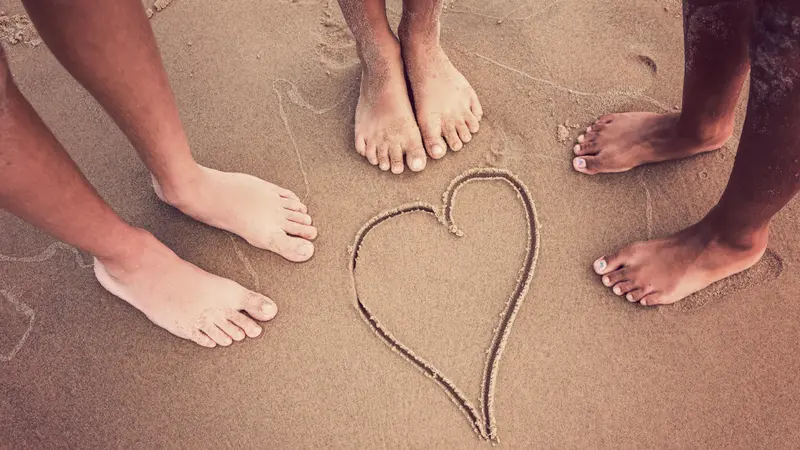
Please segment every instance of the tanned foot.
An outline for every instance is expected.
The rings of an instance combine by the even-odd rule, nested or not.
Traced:
[[[483,112],[476,93],[467,80],[453,65],[440,46],[438,40],[438,32],[432,36],[433,31],[430,26],[421,31],[412,30],[409,24],[401,23],[399,30],[405,66],[413,96],[417,120],[427,152],[432,158],[437,159],[445,155],[447,146],[456,151],[462,150],[464,144],[472,140],[472,134],[477,133]]]
[[[310,259],[314,252],[314,245],[309,241],[316,237],[317,233],[305,206],[294,193],[253,176],[239,173],[227,173],[200,166],[198,172],[178,190],[164,190],[153,177],[154,188],[159,198],[197,220],[238,235],[254,246],[274,252],[293,262],[301,262]]]
[[[257,337],[263,330],[256,321],[269,321],[277,314],[277,307],[270,299],[260,294],[250,291],[233,281],[210,274],[183,260],[148,233],[139,229],[131,240],[130,252],[122,257],[113,259],[95,260],[94,268],[97,279],[105,289],[143,312],[152,322],[179,337],[193,341],[204,347],[227,346],[246,337]]]
[[[712,127],[703,132],[686,132],[681,129],[679,114],[659,114],[643,112],[604,115],[579,136],[573,151],[578,156],[573,159],[573,166],[576,171],[588,174],[624,172],[640,165],[684,158],[701,153],[719,149],[729,138],[734,130],[732,122],[716,128]]]
[[[366,157],[369,162],[384,171],[390,170],[396,174],[403,173],[405,165],[404,157],[411,171],[422,171],[426,165],[426,157],[407,90],[399,43],[392,37],[378,48],[371,49],[362,55],[362,73],[360,93],[355,115],[355,148],[359,154]]]
[[[611,288],[616,295],[623,296],[629,301],[649,306],[674,303],[714,283],[751,267],[760,259],[766,250],[768,238],[768,227],[762,228],[727,239],[717,231],[721,227],[713,225],[711,219],[705,219],[697,224],[666,238],[631,244],[615,254],[605,256],[594,262],[593,267],[604,285]]]

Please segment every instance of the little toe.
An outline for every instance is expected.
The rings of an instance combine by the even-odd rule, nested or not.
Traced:
[[[228,320],[224,318],[216,322],[217,327],[221,329],[225,333],[235,341],[239,341],[243,340],[246,336],[243,330],[233,323]]]
[[[389,148],[389,158],[390,162],[391,172],[395,174],[401,174],[404,170],[404,160],[402,148],[399,144],[395,144]]]
[[[477,95],[473,89],[470,93],[470,109],[477,119],[481,121],[483,113],[482,107],[479,100]]]
[[[313,226],[291,221],[287,221],[282,228],[288,235],[294,236],[301,237],[305,239],[312,240],[317,237],[317,229]]]
[[[656,305],[661,304],[660,300],[661,296],[659,292],[655,292],[644,296],[639,301],[640,304],[644,306],[652,306]]]
[[[209,323],[201,328],[201,332],[202,331],[217,344],[223,346],[227,346],[231,345],[233,341],[231,337],[224,332],[213,323]]]
[[[281,203],[284,209],[286,209],[290,211],[294,211],[302,213],[307,213],[307,207],[299,199],[287,198],[282,198]]]
[[[304,213],[292,211],[287,211],[286,216],[287,220],[297,223],[307,225],[312,225],[312,219],[310,215]]]
[[[373,165],[373,166],[378,165],[377,148],[373,141],[367,142],[366,153],[366,157],[369,163]]]
[[[466,143],[471,142],[472,136],[468,127],[465,122],[458,122],[455,126],[458,135],[462,143]]]
[[[463,148],[463,144],[460,139],[453,123],[445,123],[443,127],[443,133],[445,138],[450,148],[454,151],[459,151]]]
[[[246,335],[251,338],[254,338],[260,335],[263,330],[254,320],[241,313],[242,312],[235,311],[230,314],[228,318],[230,321],[243,330]]]
[[[204,333],[198,330],[197,330],[191,335],[190,339],[194,342],[201,346],[209,348],[213,348],[217,345],[215,341],[210,338]]]
[[[388,171],[391,166],[389,158],[389,143],[385,143],[380,145],[377,156],[378,164],[379,168],[383,171]]]
[[[240,309],[244,310],[252,317],[257,320],[264,321],[268,321],[274,318],[277,313],[277,305],[272,300],[265,296],[255,292],[247,291],[246,295],[243,297]]]
[[[613,286],[612,290],[616,295],[620,296],[624,295],[633,290],[635,286],[634,282],[630,281],[623,281],[618,283]]]
[[[644,297],[645,291],[642,289],[634,289],[632,290],[626,294],[626,299],[630,302],[638,302]]]
[[[465,115],[465,121],[470,133],[474,134],[478,132],[480,127],[479,126],[479,121],[477,117],[471,112],[467,112]]]

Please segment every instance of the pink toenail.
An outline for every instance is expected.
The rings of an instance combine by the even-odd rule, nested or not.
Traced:
[[[607,264],[604,259],[600,259],[595,262],[595,266],[597,270],[601,272],[606,269],[607,265]]]
[[[576,167],[580,169],[582,169],[586,168],[586,161],[582,158],[576,158],[575,161]]]

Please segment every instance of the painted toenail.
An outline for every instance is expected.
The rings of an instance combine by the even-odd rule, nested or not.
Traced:
[[[575,161],[576,167],[580,169],[582,169],[586,168],[586,161],[582,158],[576,158]]]
[[[438,145],[434,145],[432,149],[432,154],[435,156],[439,157],[443,155],[444,153],[442,146]]]
[[[582,134],[578,136],[577,141],[579,143],[583,143],[585,139],[585,136]]]
[[[602,272],[602,271],[606,269],[607,265],[606,261],[604,259],[600,259],[594,263],[597,270]]]

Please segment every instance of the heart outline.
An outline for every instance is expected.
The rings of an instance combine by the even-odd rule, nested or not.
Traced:
[[[479,437],[494,443],[499,442],[493,407],[496,378],[503,351],[517,314],[529,289],[533,276],[540,246],[540,227],[534,203],[526,186],[510,171],[493,168],[476,168],[468,171],[453,179],[443,195],[443,207],[441,211],[429,203],[415,202],[385,211],[373,217],[358,231],[351,249],[350,272],[357,309],[362,317],[383,342],[437,383],[462,411]],[[495,328],[484,366],[481,391],[481,414],[452,381],[440,371],[393,336],[378,320],[359,297],[355,273],[359,251],[367,234],[378,225],[383,222],[407,213],[422,212],[432,215],[454,235],[460,238],[464,234],[456,225],[452,216],[455,199],[460,188],[472,181],[501,180],[506,182],[515,190],[525,209],[528,233],[525,261],[520,270],[517,284],[502,313],[499,325]]]

